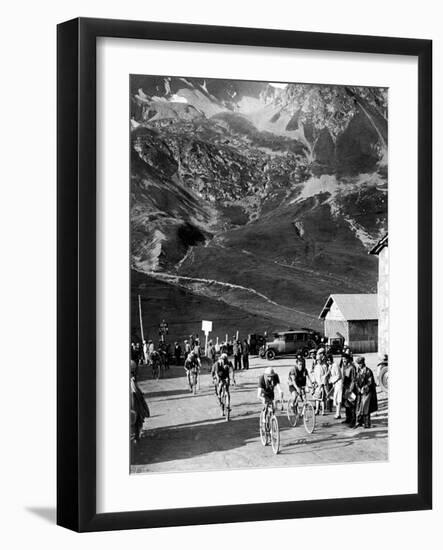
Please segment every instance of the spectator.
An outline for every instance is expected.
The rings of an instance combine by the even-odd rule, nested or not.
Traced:
[[[242,347],[242,346],[239,340],[235,340],[233,344],[234,365],[234,370],[240,370],[241,368]]]
[[[136,358],[137,365],[139,365],[143,364],[143,352],[141,344],[138,342],[137,341],[136,348],[136,354],[137,360]]]
[[[180,365],[181,363],[181,356],[182,350],[180,344],[177,342],[175,342],[174,349],[175,363],[176,365]]]
[[[355,428],[363,425],[364,428],[371,428],[371,413],[377,411],[378,407],[376,391],[376,386],[373,373],[370,368],[366,366],[365,359],[359,356],[356,360],[357,367],[356,384],[357,394],[356,419]]]
[[[343,386],[342,390],[343,396],[343,404],[345,408],[345,419],[344,423],[351,426],[355,425],[355,418],[356,396],[357,398],[355,382],[356,374],[356,369],[349,355],[343,353],[342,358],[342,364]]]
[[[188,356],[191,351],[191,345],[189,341],[187,340],[185,340],[184,343],[185,355],[185,359]]]
[[[131,342],[131,360],[136,362],[137,364],[137,353],[136,344],[133,342]]]
[[[131,395],[131,426],[132,436],[136,443],[140,439],[140,435],[142,430],[145,418],[149,418],[150,414],[149,408],[144,398],[144,396],[137,383],[136,376],[137,365],[135,361],[131,360],[130,397]]]
[[[328,377],[328,365],[326,359],[324,348],[319,348],[316,355],[316,360],[314,368],[313,376],[315,384],[315,388],[313,395],[315,402],[315,414],[318,415],[321,409],[321,414],[324,415],[325,413],[326,386]]]
[[[343,381],[342,370],[339,362],[333,361],[330,366],[329,381],[332,386],[333,396],[332,402],[335,407],[335,414],[334,419],[341,419],[341,407],[343,392]]]
[[[145,339],[144,341],[143,339],[143,345],[142,349],[143,353],[143,359],[145,364],[149,363],[148,362],[149,356],[148,344]]]
[[[249,370],[249,354],[250,350],[249,345],[247,341],[247,339],[244,339],[242,346],[242,357],[243,369],[247,370],[248,368]]]
[[[208,356],[210,357],[212,365],[216,360],[216,349],[211,339],[208,344]]]
[[[195,341],[193,350],[196,356],[200,359],[201,357],[201,351],[200,344],[198,339],[195,340]]]

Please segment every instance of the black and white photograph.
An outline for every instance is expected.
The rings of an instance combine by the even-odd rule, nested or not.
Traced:
[[[130,436],[131,474],[238,469],[388,461],[388,367],[389,345],[388,306],[388,88],[304,83],[281,83],[132,74],[129,81],[130,135],[131,332],[130,339]]]

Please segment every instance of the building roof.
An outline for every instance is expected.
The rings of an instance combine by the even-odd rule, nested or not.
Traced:
[[[386,235],[380,239],[376,245],[369,251],[369,255],[370,254],[378,255],[381,251],[383,248],[388,246],[388,233],[386,233]]]
[[[349,321],[354,320],[378,320],[378,305],[377,294],[331,294],[327,300],[320,314],[319,318],[324,319],[329,311],[334,301],[345,319]]]

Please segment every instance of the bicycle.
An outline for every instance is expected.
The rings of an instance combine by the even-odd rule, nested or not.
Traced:
[[[226,381],[222,381],[220,392],[218,397],[220,408],[221,408],[222,416],[225,416],[226,421],[230,421],[230,393],[227,387]]]
[[[151,363],[152,375],[153,379],[160,379],[161,375],[160,370],[160,365],[158,360],[152,360]]]
[[[308,434],[312,434],[315,428],[316,420],[314,408],[312,404],[306,399],[306,393],[301,394],[297,392],[295,399],[289,397],[287,404],[287,417],[291,426],[296,427],[298,420],[302,415],[305,430]],[[301,402],[301,411],[299,406]]]
[[[190,370],[189,378],[189,382],[191,391],[195,396],[197,392],[197,381],[199,386],[199,381],[197,369],[194,368]]]
[[[274,455],[278,454],[280,449],[280,435],[277,417],[275,415],[275,408],[272,400],[266,400],[265,405],[260,414],[259,425],[261,444],[266,447],[270,441]]]

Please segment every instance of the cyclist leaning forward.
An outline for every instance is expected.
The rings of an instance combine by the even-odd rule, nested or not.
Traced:
[[[267,402],[273,402],[275,398],[275,388],[277,388],[279,393],[279,397],[282,403],[283,401],[283,392],[280,385],[280,380],[278,375],[272,367],[267,367],[264,372],[264,374],[259,377],[258,386],[257,397],[263,404],[265,407]]]
[[[301,355],[297,355],[295,366],[291,368],[289,372],[288,379],[289,391],[294,403],[299,398],[303,401],[306,396],[306,390],[307,380],[309,380],[309,383],[312,387],[312,382],[306,367],[304,359]]]
[[[192,391],[191,376],[191,372],[196,371],[196,382],[198,385],[201,365],[200,360],[195,352],[191,351],[188,355],[185,361],[184,368],[186,372],[187,379],[191,393]]]
[[[229,389],[230,385],[230,374],[232,371],[232,381],[235,386],[235,381],[234,368],[226,353],[222,353],[217,361],[212,365],[211,373],[214,384],[215,393],[221,406],[220,396],[223,385],[225,385],[228,399],[228,409],[230,405],[230,393]]]

